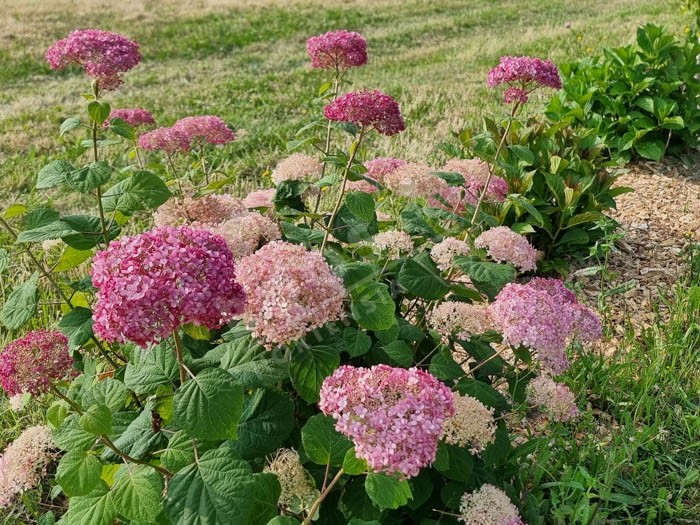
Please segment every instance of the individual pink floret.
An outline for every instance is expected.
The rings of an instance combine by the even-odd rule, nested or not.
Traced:
[[[133,127],[144,125],[154,124],[155,121],[151,113],[147,110],[140,108],[124,108],[120,109],[116,109],[112,110],[108,119],[105,123],[107,126],[112,119],[118,118],[124,121]]]
[[[506,226],[500,226],[485,231],[475,239],[474,244],[475,248],[485,248],[490,258],[496,261],[511,263],[522,272],[524,272],[536,270],[537,266],[536,261],[537,251],[529,242],[526,237],[515,232]]]
[[[218,328],[242,313],[246,295],[236,280],[233,255],[222,237],[208,231],[194,229],[187,226],[174,227],[163,226],[132,237],[126,237],[111,243],[108,248],[96,254],[91,272],[92,280],[98,291],[93,317],[95,333],[108,341],[133,342],[144,347],[170,335],[183,324],[192,323],[210,328]]]
[[[59,380],[65,378],[71,370],[73,362],[69,352],[68,338],[60,332],[47,330],[36,330],[8,344],[0,355],[0,384],[9,397],[26,392],[33,394],[40,394],[49,390],[51,381]]]
[[[398,473],[405,478],[415,477],[423,467],[430,465],[435,459],[438,441],[442,437],[444,420],[454,414],[453,395],[449,388],[429,373],[413,368],[409,369],[395,368],[381,364],[368,368],[359,368],[347,365],[339,367],[333,374],[325,379],[321,387],[319,407],[324,414],[332,416],[336,421],[336,429],[353,441],[357,457],[365,460],[373,471],[391,474]]]
[[[302,246],[282,241],[273,241],[241,260],[238,266],[238,275],[247,295],[244,322],[263,343],[269,348],[298,340],[311,331],[329,322],[341,319],[344,314],[344,301],[346,293],[341,279],[334,275],[330,267],[318,252],[308,250]]]
[[[66,38],[58,41],[47,50],[46,58],[51,68],[56,70],[65,68],[69,64],[76,63],[82,65],[87,74],[96,80],[100,89],[113,90],[118,88],[123,82],[121,75],[136,66],[140,62],[139,44],[119,34],[95,29],[75,30]]]
[[[348,122],[369,128],[373,128],[379,133],[390,136],[403,131],[405,126],[398,104],[394,99],[378,90],[372,91],[363,91],[347,93],[339,97],[324,108],[324,114],[326,118],[333,121]]]
[[[360,33],[343,30],[336,30],[317,36],[309,38],[306,45],[312,68],[344,70],[353,67],[361,66],[367,63],[367,43]]]

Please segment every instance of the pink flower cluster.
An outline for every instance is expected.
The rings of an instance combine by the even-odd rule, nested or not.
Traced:
[[[268,242],[282,238],[279,226],[269,218],[255,211],[247,211],[211,228],[211,231],[219,235],[224,239],[231,250],[236,260],[252,254]]]
[[[70,64],[75,63],[82,65],[87,74],[96,80],[100,89],[111,90],[117,89],[123,82],[121,75],[136,66],[141,58],[138,43],[134,42],[119,34],[95,29],[73,31],[67,38],[58,41],[48,49],[45,56],[50,67],[55,70],[62,69]]]
[[[489,306],[489,314],[496,327],[503,335],[504,343],[515,345],[523,345],[537,351],[540,360],[544,367],[556,374],[564,372],[570,366],[565,353],[567,341],[574,335],[583,340],[595,340],[602,336],[602,326],[595,312],[578,302],[573,294],[565,288],[563,282],[557,279],[535,278],[526,284],[508,283]]]
[[[272,179],[276,186],[285,181],[303,180],[310,181],[315,181],[319,179],[323,170],[323,164],[315,158],[301,153],[295,153],[278,162],[272,173]]]
[[[140,108],[124,108],[120,109],[116,109],[112,110],[108,119],[105,123],[106,127],[112,119],[118,118],[124,121],[133,127],[144,125],[154,124],[155,121],[152,115],[148,110]]]
[[[247,295],[244,322],[268,348],[298,340],[312,330],[332,321],[343,318],[345,291],[341,279],[334,275],[330,267],[319,253],[308,251],[302,246],[280,241],[273,241],[240,261],[238,275]]]
[[[429,326],[439,333],[445,342],[453,335],[462,340],[469,341],[472,335],[482,334],[494,328],[489,316],[487,306],[483,303],[470,303],[458,301],[444,301],[431,311],[428,318]]]
[[[274,207],[274,198],[277,190],[273,188],[257,190],[250,193],[244,198],[242,202],[245,207],[249,209],[258,208],[270,208]]]
[[[324,108],[324,114],[326,118],[333,121],[348,122],[354,123],[367,128],[374,128],[377,132],[389,136],[399,133],[406,128],[397,102],[391,97],[377,90],[369,91],[349,92],[339,97]]]
[[[460,515],[458,519],[468,525],[525,525],[520,517],[518,509],[511,501],[505,492],[490,484],[484,484],[477,490],[471,493],[464,493],[460,502]]]
[[[384,176],[384,183],[386,187],[398,195],[407,198],[417,198],[422,197],[428,199],[437,194],[441,194],[448,186],[444,180],[434,175],[433,170],[430,166],[420,163],[407,163],[398,167]]]
[[[517,267],[521,272],[534,271],[537,267],[536,263],[537,251],[528,241],[526,237],[515,232],[506,226],[500,226],[485,231],[475,239],[474,244],[475,248],[486,248],[489,257],[496,261],[510,263]]]
[[[508,103],[527,103],[529,92],[538,87],[549,87],[555,89],[561,89],[561,81],[556,67],[550,60],[544,61],[535,57],[521,56],[517,57],[509,56],[502,56],[498,65],[489,71],[487,84],[491,88],[503,83],[509,84],[503,99]]]
[[[478,455],[485,450],[487,446],[495,441],[495,434],[497,427],[494,418],[494,409],[487,407],[477,399],[468,395],[454,394],[454,401],[455,414],[445,420],[442,439],[447,443],[469,449],[472,454]]]
[[[387,230],[387,231],[376,234],[373,239],[374,246],[380,250],[389,252],[394,257],[399,257],[402,252],[409,253],[413,251],[414,246],[411,236],[404,232],[399,230]]]
[[[431,248],[430,253],[431,257],[441,271],[446,271],[453,267],[455,257],[466,255],[470,252],[470,248],[467,242],[453,237],[446,237],[440,242],[436,244]]]
[[[0,508],[8,507],[13,501],[16,495],[20,494],[37,486],[46,473],[47,465],[57,457],[57,453],[50,428],[46,426],[34,426],[26,428],[17,439],[8,445],[3,454],[0,455]]]
[[[389,474],[397,473],[406,478],[417,476],[421,469],[434,461],[444,421],[454,414],[453,394],[450,389],[429,373],[413,368],[407,370],[381,364],[368,368],[359,368],[347,365],[339,367],[333,374],[325,379],[321,388],[319,406],[323,413],[336,419],[336,429],[353,440],[357,457],[366,460],[372,470]]]
[[[312,68],[327,69],[335,69],[342,72],[348,68],[361,66],[367,63],[367,43],[360,33],[343,30],[335,30],[308,39],[306,45]]]
[[[27,392],[34,394],[40,394],[49,390],[49,382],[53,380],[59,380],[68,375],[73,365],[73,361],[69,353],[68,340],[66,336],[59,332],[46,330],[36,330],[8,344],[0,355],[0,384],[10,397]]]
[[[241,200],[228,194],[208,194],[198,198],[187,197],[170,199],[158,209],[154,216],[154,222],[156,226],[178,226],[184,224],[202,226],[214,226],[246,212],[246,208]]]
[[[384,185],[384,177],[396,169],[406,164],[406,162],[397,158],[390,158],[380,157],[366,162],[365,161],[364,166],[367,170],[364,176],[372,181],[376,181],[380,185]],[[368,193],[374,193],[379,190],[378,186],[367,180],[362,180],[358,181],[348,181],[346,188],[349,191],[362,191]]]
[[[148,150],[160,150],[170,153],[181,151],[188,151],[197,144],[223,145],[235,140],[235,134],[220,117],[211,115],[185,117],[179,120],[171,127],[162,127],[146,133],[140,136],[138,142],[140,148]]]
[[[243,289],[236,281],[233,255],[222,238],[208,231],[182,226],[175,228],[165,226],[131,237],[126,237],[110,244],[108,248],[96,254],[91,271],[92,281],[98,292],[93,316],[95,333],[108,341],[131,341],[143,347],[168,336],[182,324],[193,323],[215,329],[242,313],[245,300]]]
[[[554,421],[565,422],[578,417],[580,413],[575,401],[575,397],[573,393],[566,385],[557,383],[549,377],[545,376],[538,376],[529,382],[526,388],[526,393],[528,402],[545,410],[551,417]]]
[[[440,196],[449,206],[449,210],[462,215],[466,210],[466,204],[476,205],[481,194],[484,190],[489,173],[488,165],[480,159],[454,159],[449,161],[443,166],[442,171],[459,173],[464,177],[465,183],[463,187],[446,187],[440,192]],[[508,186],[505,180],[496,176],[492,176],[489,182],[485,197],[487,202],[503,202],[508,194]],[[447,207],[437,199],[432,199],[428,204],[434,207],[445,208]]]

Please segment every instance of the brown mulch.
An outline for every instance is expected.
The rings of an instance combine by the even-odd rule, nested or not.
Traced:
[[[617,209],[609,214],[619,223],[623,237],[615,243],[615,248],[608,261],[609,268],[605,280],[601,282],[601,275],[586,277],[584,269],[571,275],[571,280],[581,288],[584,297],[590,305],[602,304],[605,317],[613,330],[609,341],[603,344],[607,351],[618,347],[628,323],[638,332],[664,320],[669,315],[663,299],[672,297],[677,282],[685,269],[684,258],[685,249],[692,242],[700,242],[700,164],[689,165],[678,161],[642,162],[629,166],[629,171],[616,181],[616,185],[632,188],[636,191],[617,196]],[[601,286],[609,292],[600,304]]]

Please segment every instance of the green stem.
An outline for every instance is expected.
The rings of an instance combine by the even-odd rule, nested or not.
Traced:
[[[173,331],[173,335],[175,344],[175,354],[179,369],[179,373],[180,381],[181,385],[185,383],[187,376],[187,372],[184,364],[183,351],[183,344],[177,329]]]
[[[352,144],[350,148],[350,156],[344,170],[342,183],[340,191],[333,210],[319,251],[322,253],[327,243],[328,238],[332,229],[334,221],[339,211],[345,191],[348,179],[349,172],[364,135],[365,131],[364,125],[360,130],[358,137]]]
[[[71,407],[77,414],[82,415],[83,411],[76,403],[65,395],[50,381],[48,383],[50,391],[55,395],[63,400],[68,403]]]
[[[96,189],[96,195],[98,203],[98,207],[100,223],[105,246],[109,246],[109,236],[103,207],[101,187],[99,185]],[[94,120],[92,127],[93,160],[94,162],[98,162],[99,158],[98,145],[98,129],[99,123]],[[98,91],[96,87],[95,92],[95,100],[98,100]]]
[[[333,479],[312,505],[302,525],[309,525],[313,519],[313,517],[321,504],[325,499],[340,479],[345,470],[341,468]]]
[[[162,466],[154,465],[149,462],[132,457],[118,449],[108,436],[101,434],[100,438],[103,443],[116,454],[126,461],[133,463],[152,467],[168,479],[172,476],[171,472]]]
[[[323,154],[327,156],[330,149],[332,126],[332,121],[328,120]],[[340,74],[337,69],[333,81],[333,95],[331,101],[335,101],[338,97],[340,82]],[[317,214],[321,198],[321,191],[317,195],[313,213]],[[326,165],[325,161],[322,165],[321,178],[325,176]]]

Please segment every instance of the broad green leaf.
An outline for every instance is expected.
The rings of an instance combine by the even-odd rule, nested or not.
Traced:
[[[343,349],[352,357],[357,357],[365,354],[370,350],[372,342],[370,337],[367,333],[352,327],[347,327],[343,332]]]
[[[127,364],[124,380],[126,386],[137,394],[152,393],[159,385],[168,384],[174,384],[179,377],[179,369],[174,355],[169,346],[169,341],[164,341],[146,350],[137,347],[133,348],[133,356]]]
[[[352,262],[339,265],[334,270],[337,275],[343,279],[345,289],[352,295],[357,291],[362,290],[365,286],[375,282],[381,273],[381,268],[375,264],[356,262]]]
[[[53,431],[53,439],[59,448],[66,451],[77,450],[89,450],[96,442],[96,437],[92,434],[87,432],[80,427],[79,422],[79,416],[76,414],[71,414],[64,419],[59,429]]]
[[[112,429],[112,414],[107,406],[100,404],[91,405],[80,417],[79,422],[81,428],[87,432],[96,435],[102,435],[109,434]]]
[[[75,268],[88,259],[92,254],[92,250],[79,250],[69,246],[68,245],[62,253],[56,265],[52,268],[53,272],[63,272]]]
[[[231,439],[236,438],[236,431],[242,411],[243,399],[243,388],[237,384],[230,373],[220,368],[209,368],[201,372],[193,379],[186,382],[176,391],[174,399],[174,415],[175,423],[193,437],[204,440]]]
[[[75,170],[75,166],[64,160],[55,160],[43,167],[38,174],[36,186],[37,189],[45,189],[57,186],[65,183],[67,176]]]
[[[94,455],[82,450],[71,450],[62,457],[58,465],[56,473],[56,480],[68,497],[87,495],[96,487],[100,479],[102,470],[102,466],[100,462]]]
[[[99,244],[104,242],[104,236],[101,223],[99,217],[95,216],[80,215],[64,216],[60,221],[66,224],[75,232],[71,235],[65,235],[61,237],[65,243],[74,248],[80,250],[88,250]],[[116,238],[119,234],[121,230],[120,226],[115,223],[110,223],[107,227],[107,236],[109,240]]]
[[[88,105],[87,110],[91,120],[95,123],[100,126],[107,120],[111,112],[111,108],[109,104],[105,101],[101,100],[92,100]]]
[[[98,161],[90,164],[82,168],[72,171],[66,175],[66,182],[72,187],[82,193],[88,193],[103,185],[110,179],[112,172],[112,167],[106,161]]]
[[[292,384],[302,398],[309,403],[314,403],[318,401],[320,388],[324,379],[331,374],[340,365],[340,356],[336,348],[325,346],[314,346],[309,348],[303,348],[299,347],[292,352],[289,370]]]
[[[264,525],[277,514],[277,501],[281,490],[273,474],[253,474],[248,462],[239,458],[231,449],[224,445],[217,449],[209,451],[200,456],[198,463],[189,466],[181,470],[171,479],[168,492],[164,502],[165,513],[173,525],[236,524]]]
[[[414,360],[413,349],[404,341],[400,340],[396,340],[382,346],[382,350],[388,355],[390,359],[400,366],[407,368],[414,364]]]
[[[253,459],[257,457],[262,457],[275,451],[283,444],[290,434],[295,424],[295,408],[292,399],[284,392],[276,390],[265,390],[259,389],[254,392],[252,396],[246,398],[243,411],[238,426],[238,439],[230,445],[243,459]]]
[[[136,134],[133,127],[126,122],[120,118],[111,118],[109,125],[109,129],[116,134],[128,140],[136,140]]]
[[[267,523],[267,525],[301,525],[301,522],[294,518],[289,516],[283,516],[279,515],[281,516],[276,516]]]
[[[164,433],[154,427],[154,414],[155,406],[153,402],[148,402],[140,413],[134,412],[120,412],[113,415],[113,430],[114,434],[111,438],[117,448],[123,452],[137,459],[146,459],[153,451],[165,448],[167,442],[167,438]],[[118,462],[122,460],[110,449],[105,448],[101,456],[103,460],[110,462]]]
[[[193,446],[196,442],[197,450],[197,457],[212,449],[217,448],[218,443],[214,442],[197,442],[190,437],[185,431],[177,431],[171,436],[166,448],[163,452],[160,457],[162,465],[170,471],[174,473],[195,462],[195,454]]]
[[[332,418],[321,414],[318,414],[308,419],[301,431],[302,443],[306,454],[311,461],[320,465],[342,466],[346,452],[352,445],[347,438],[335,430],[335,425]]]
[[[162,511],[161,495],[163,488],[163,478],[152,467],[141,465],[121,466],[116,478],[116,482],[112,488],[112,502],[117,513],[134,522],[155,522],[156,518]]]
[[[578,245],[583,245],[588,243],[590,239],[589,234],[585,230],[578,228],[574,228],[566,231],[556,242],[555,246]]]
[[[58,239],[78,233],[72,227],[61,220],[58,220],[39,227],[22,231],[17,238],[17,242],[24,243],[35,243],[42,242],[46,240],[51,240]]]
[[[163,180],[152,173],[144,171],[139,171],[134,173],[128,178],[109,188],[103,195],[103,207],[106,214],[117,210],[128,217],[137,211],[154,209],[167,201],[172,195]]]
[[[455,388],[460,394],[474,397],[486,405],[494,408],[499,411],[503,411],[508,410],[509,404],[502,394],[486,383],[467,377],[460,379]]]
[[[454,260],[454,265],[459,268],[470,277],[475,287],[487,295],[491,301],[506,284],[515,280],[516,274],[515,268],[512,265],[481,261],[475,258],[458,256]]]
[[[65,314],[58,326],[61,332],[69,338],[69,345],[72,349],[76,349],[88,342],[93,335],[93,325],[92,312],[89,308],[77,307]]]
[[[27,212],[27,208],[25,205],[17,203],[7,207],[3,215],[4,219],[11,219],[23,215]]]
[[[556,201],[557,206],[563,211],[566,207],[566,197],[565,186],[563,181],[560,175],[556,174],[549,173],[545,173],[544,175],[546,183],[550,190],[554,194]]]
[[[436,469],[446,477],[458,481],[467,482],[471,480],[473,476],[473,457],[467,449],[454,445],[450,445],[442,442],[438,444],[441,453],[449,458],[443,465],[434,465]]]
[[[221,344],[215,349],[222,353],[220,367],[229,371],[236,383],[245,388],[264,388],[271,387],[289,378],[288,365],[286,361],[273,355],[249,335]]]
[[[332,227],[332,235],[342,242],[353,243],[368,239],[379,232],[376,216],[374,213],[374,202],[372,198],[361,192],[352,192],[347,195],[346,202],[340,209],[334,220]],[[372,216],[368,218],[366,214],[369,208],[365,206],[370,203],[363,203],[361,198],[353,197],[359,195],[364,195],[368,197],[372,203]],[[352,210],[348,204],[348,200],[354,203],[355,208]]]
[[[603,218],[603,214],[599,212],[585,212],[578,214],[571,217],[565,227],[568,228],[581,224],[589,222],[595,222]]]
[[[29,230],[41,227],[47,225],[60,219],[60,213],[51,208],[35,208],[25,214],[24,220],[25,230]]]
[[[58,429],[62,424],[68,414],[68,404],[62,400],[54,401],[49,407],[46,412],[46,418],[49,423],[54,429]]]
[[[394,477],[383,474],[369,473],[365,480],[365,489],[370,498],[379,508],[386,509],[396,509],[406,504],[412,497],[411,489],[407,480],[400,480]]]
[[[128,391],[125,385],[120,380],[112,378],[106,378],[93,384],[83,396],[83,400],[86,405],[96,403],[104,405],[113,413],[120,411],[124,408],[128,395]]]
[[[61,124],[59,130],[59,136],[63,136],[66,133],[74,129],[78,128],[81,124],[81,120],[77,117],[69,117],[64,120]]]
[[[660,140],[647,140],[638,142],[634,146],[635,150],[641,157],[659,162],[664,156],[666,148],[665,143]]]
[[[370,222],[374,219],[376,219],[375,212],[375,202],[372,196],[363,192],[354,192],[347,194],[345,204],[350,212],[357,218],[366,222]]]
[[[394,315],[396,306],[389,292],[386,284],[373,282],[365,286],[353,293],[351,303],[351,313],[356,322],[363,328],[370,330],[386,330],[396,323]]]
[[[15,330],[21,327],[25,324],[33,317],[36,312],[39,298],[39,292],[38,283],[39,273],[34,273],[29,280],[17,287],[9,294],[0,314],[0,320],[8,329]]]
[[[454,359],[450,351],[446,347],[433,356],[430,363],[429,370],[430,373],[439,379],[446,381],[457,379],[464,376],[465,372],[459,364]]]
[[[85,496],[78,496],[71,498],[68,511],[63,516],[59,522],[59,525],[113,525],[116,515],[116,511],[113,504],[112,495],[107,485],[104,481],[100,481],[97,487],[89,494]]]
[[[345,473],[352,475],[359,475],[365,473],[369,470],[367,463],[364,459],[357,459],[355,452],[355,447],[351,447],[346,453],[343,462],[342,467]]]
[[[449,283],[442,278],[436,265],[432,260],[427,252],[423,252],[412,258],[406,260],[398,274],[398,282],[410,295],[430,300],[442,299],[449,290]]]

